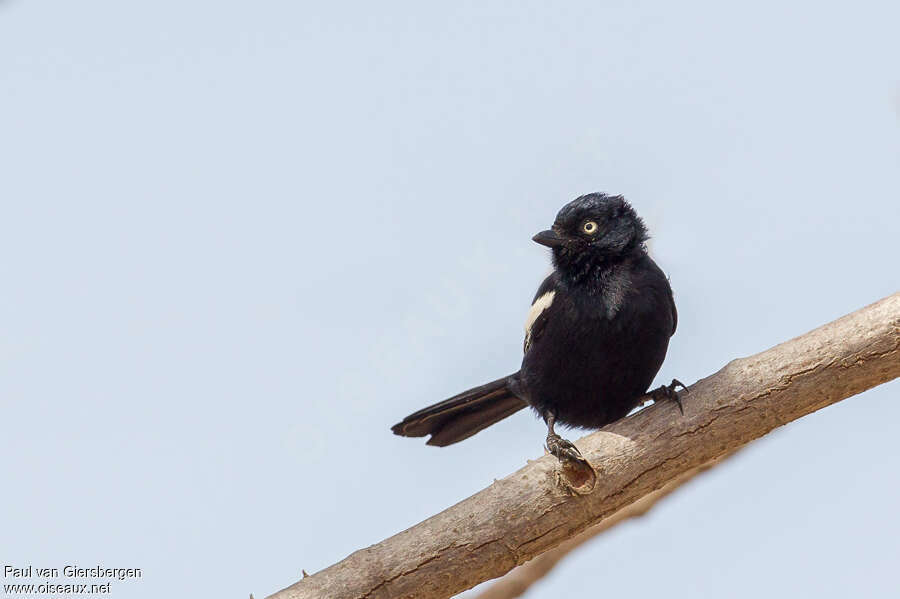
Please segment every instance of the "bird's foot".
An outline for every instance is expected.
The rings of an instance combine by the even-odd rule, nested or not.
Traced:
[[[685,394],[689,393],[688,388],[682,383],[676,379],[673,379],[669,385],[664,385],[650,392],[651,398],[657,403],[663,400],[670,400],[675,401],[682,415],[684,415],[684,411],[681,397],[676,387],[681,387]]]
[[[556,471],[557,483],[570,492],[577,495],[584,495],[593,492],[597,479],[597,473],[591,465],[581,454],[574,444],[554,433],[549,433],[546,440],[546,449],[559,460],[560,468]]]
[[[558,459],[561,467],[557,471],[557,480],[564,487],[573,493],[581,495],[589,493],[593,490],[597,479],[597,473],[572,442],[562,438],[554,432],[554,425],[556,421],[556,414],[551,410],[546,410],[543,415],[548,427],[548,431],[546,439],[546,449]]]
[[[549,433],[546,439],[546,447],[549,453],[557,457],[561,462],[572,461],[582,463],[586,461],[573,443],[561,437],[555,433]]]

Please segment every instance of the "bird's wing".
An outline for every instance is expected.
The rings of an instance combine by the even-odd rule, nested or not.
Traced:
[[[670,336],[675,334],[677,326],[678,317],[671,286],[668,278],[655,262],[647,255],[643,268],[638,276],[639,285],[649,287],[657,297],[658,301],[667,302],[669,308],[672,325]]]
[[[672,330],[671,335],[674,335],[677,328],[678,318],[676,306],[674,300],[673,293],[670,285],[667,285],[668,296],[669,304],[671,310],[672,320]]]
[[[556,274],[554,273],[546,278],[539,287],[534,298],[525,323],[525,337],[524,341],[523,352],[526,354],[529,348],[540,335],[546,325],[548,319],[549,309],[553,302],[556,294],[557,282]]]

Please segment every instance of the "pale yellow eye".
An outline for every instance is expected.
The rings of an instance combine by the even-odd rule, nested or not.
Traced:
[[[586,221],[583,226],[583,230],[586,234],[593,235],[598,230],[598,226],[596,222],[592,221]]]

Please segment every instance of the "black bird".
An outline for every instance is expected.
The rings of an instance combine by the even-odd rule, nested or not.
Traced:
[[[576,198],[560,210],[551,229],[538,233],[532,240],[551,248],[554,270],[538,288],[525,324],[524,357],[519,371],[415,412],[391,428],[396,435],[417,437],[431,434],[428,445],[445,446],[462,440],[529,405],[545,420],[548,427],[546,447],[561,460],[583,460],[575,446],[555,433],[554,424],[596,429],[623,417],[640,403],[664,360],[669,341],[677,326],[677,313],[668,279],[647,253],[645,242],[649,237],[645,225],[624,197],[593,193]],[[683,385],[675,379],[671,385],[661,387],[650,393],[654,400],[669,398],[681,403],[676,388]]]

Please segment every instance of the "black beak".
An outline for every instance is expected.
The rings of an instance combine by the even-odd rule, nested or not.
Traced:
[[[565,243],[565,239],[553,230],[546,230],[538,233],[533,237],[533,241],[545,246],[552,248],[561,246]]]

